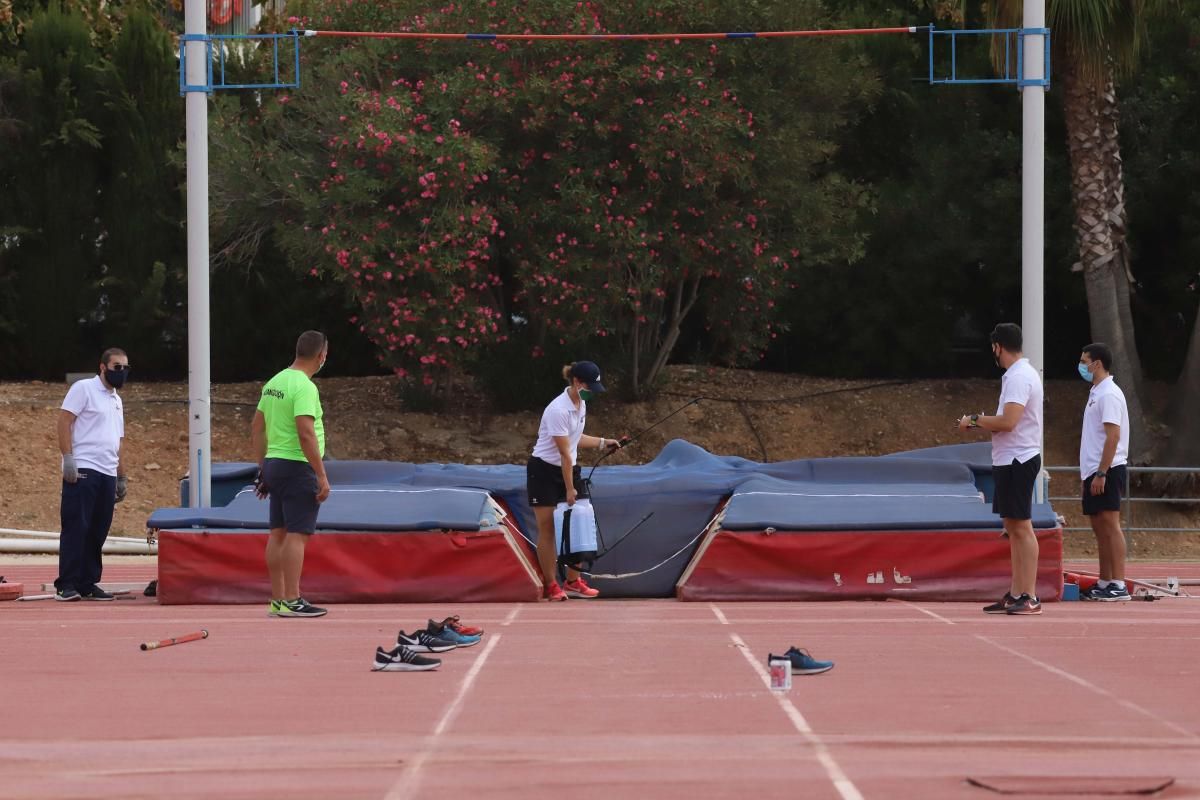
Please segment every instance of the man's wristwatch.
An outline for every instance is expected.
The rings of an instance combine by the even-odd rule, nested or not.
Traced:
[[[970,427],[979,427],[979,414],[973,414],[969,416],[970,423]]]
[[[1100,478],[1106,478],[1106,472],[1101,470],[1099,470],[1095,473],[1095,477]]]

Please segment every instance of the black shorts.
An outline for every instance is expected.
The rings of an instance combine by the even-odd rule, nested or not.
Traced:
[[[1096,496],[1091,495],[1091,488],[1094,474],[1083,481],[1082,486],[1082,514],[1090,516],[1101,512],[1112,511],[1119,511],[1123,492],[1125,488],[1127,479],[1127,470],[1125,465],[1121,465],[1110,468],[1107,472],[1104,492]]]
[[[1013,460],[1010,465],[993,466],[994,490],[992,511],[1004,519],[1019,520],[1031,520],[1032,500],[1034,484],[1041,470],[1041,456],[1037,455],[1023,463]]]
[[[527,463],[527,488],[529,505],[534,507],[543,506],[553,507],[566,500],[566,487],[561,467],[550,463],[536,457],[531,457]],[[580,466],[577,464],[572,467],[573,481],[579,498],[591,497],[587,483],[582,479]]]
[[[319,485],[314,470],[307,462],[286,459],[267,458],[263,465],[263,478],[269,490],[269,524],[271,529],[285,528],[288,533],[314,534],[320,504],[315,500]]]

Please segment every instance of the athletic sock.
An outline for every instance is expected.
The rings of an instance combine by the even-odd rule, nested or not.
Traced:
[[[1104,579],[1100,579],[1096,582],[1098,586],[1103,589],[1107,588],[1113,582]]]
[[[1121,590],[1126,590],[1126,586],[1124,580],[1112,580],[1110,584]]]

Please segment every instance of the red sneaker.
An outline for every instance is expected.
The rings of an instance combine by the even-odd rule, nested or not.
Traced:
[[[583,578],[581,577],[573,581],[567,581],[564,585],[565,593],[567,597],[579,599],[593,599],[599,596],[599,591],[587,585]]]
[[[560,585],[555,581],[546,586],[544,590],[543,599],[553,602],[566,600],[567,596]]]
[[[455,615],[443,620],[442,625],[464,636],[469,636],[482,635],[484,631],[482,628],[465,625],[460,622],[459,616]]]

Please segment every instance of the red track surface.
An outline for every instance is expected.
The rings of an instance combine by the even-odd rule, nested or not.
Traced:
[[[334,606],[329,617],[315,620],[268,619],[263,606],[159,606],[141,597],[112,603],[0,603],[0,703],[6,725],[0,737],[0,797],[442,798],[454,796],[612,798],[983,798],[999,796],[965,784],[967,776],[1175,776],[1176,784],[1158,797],[1200,795],[1200,600],[1057,604],[1035,618],[988,617],[974,604],[909,604],[904,602],[687,604],[666,600],[435,607],[411,605]],[[370,672],[373,647],[393,641],[396,631],[453,612],[488,629],[481,646],[447,654],[440,671],[420,674]],[[797,678],[787,696],[768,692],[761,667],[768,651],[780,652],[792,643],[838,663],[829,674]],[[138,643],[208,628],[208,640],[142,653]],[[47,568],[3,567],[8,579],[40,584]],[[145,576],[107,574],[114,583]]]

